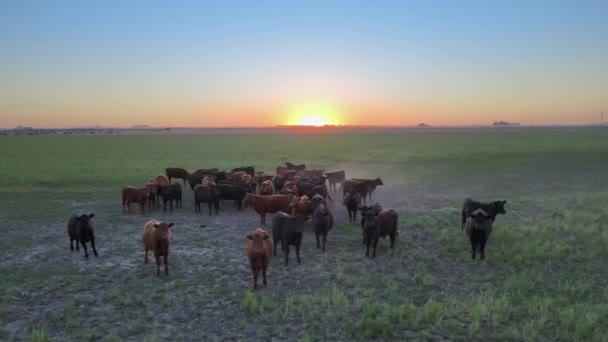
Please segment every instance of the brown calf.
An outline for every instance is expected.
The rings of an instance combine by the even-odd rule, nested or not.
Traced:
[[[145,252],[144,263],[148,264],[148,251],[152,250],[156,259],[157,269],[157,275],[160,275],[161,256],[164,258],[165,274],[169,275],[168,262],[168,258],[170,242],[172,238],[172,232],[171,227],[173,227],[174,223],[164,223],[153,219],[145,224],[142,238],[144,245]]]
[[[253,290],[257,289],[257,281],[259,272],[262,271],[263,281],[263,285],[267,287],[267,271],[272,251],[272,243],[270,239],[270,235],[264,230],[258,227],[253,233],[247,236],[248,239],[246,247],[246,251],[253,276]]]

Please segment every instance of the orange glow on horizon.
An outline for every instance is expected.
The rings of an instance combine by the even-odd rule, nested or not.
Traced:
[[[325,104],[300,104],[294,106],[288,113],[288,122],[285,124],[292,125],[319,126],[330,125],[337,125],[341,124],[337,110],[335,107]]]

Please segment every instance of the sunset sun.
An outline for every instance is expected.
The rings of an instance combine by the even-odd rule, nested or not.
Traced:
[[[288,124],[293,125],[314,126],[335,125],[339,124],[339,121],[336,109],[328,105],[307,104],[305,105],[301,105],[295,106],[293,110],[290,111]]]

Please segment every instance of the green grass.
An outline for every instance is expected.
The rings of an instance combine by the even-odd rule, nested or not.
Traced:
[[[412,340],[429,339],[601,341],[608,340],[608,291],[606,287],[608,254],[608,135],[604,129],[541,129],[389,135],[203,136],[117,137],[0,137],[1,208],[0,248],[4,256],[0,262],[0,339],[41,341],[60,340],[187,340],[202,336],[209,339],[346,340]],[[330,232],[326,254],[316,250],[311,233],[305,233],[301,265],[297,265],[293,249],[288,267],[283,266],[282,253],[271,261],[268,287],[251,293],[251,276],[244,252],[246,232],[255,228],[260,220],[251,210],[240,213],[227,204],[217,218],[193,213],[190,190],[185,190],[184,208],[171,214],[157,210],[150,215],[122,215],[118,199],[122,185],[137,185],[163,171],[166,166],[229,168],[247,163],[270,171],[285,160],[331,169],[345,168],[350,176],[381,176],[386,185],[379,189],[374,199],[399,212],[401,233],[394,251],[381,239],[377,259],[365,258],[359,225],[349,225],[336,193],[334,206],[337,226]],[[486,200],[507,199],[507,214],[498,217],[483,261],[470,259],[470,247],[460,231],[459,205],[469,196]],[[176,222],[170,277],[156,277],[154,261],[144,267],[140,233],[144,222],[152,217]],[[65,224],[70,213],[95,211],[100,257],[85,261],[82,254],[70,253]]]

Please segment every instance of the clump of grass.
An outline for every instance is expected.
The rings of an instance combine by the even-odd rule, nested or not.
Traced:
[[[272,301],[268,295],[255,293],[250,291],[246,291],[243,296],[242,301],[242,305],[245,309],[251,313],[261,315],[266,311],[272,309]]]
[[[30,341],[33,342],[50,342],[51,338],[47,335],[45,331],[40,329],[33,329],[30,336]]]

